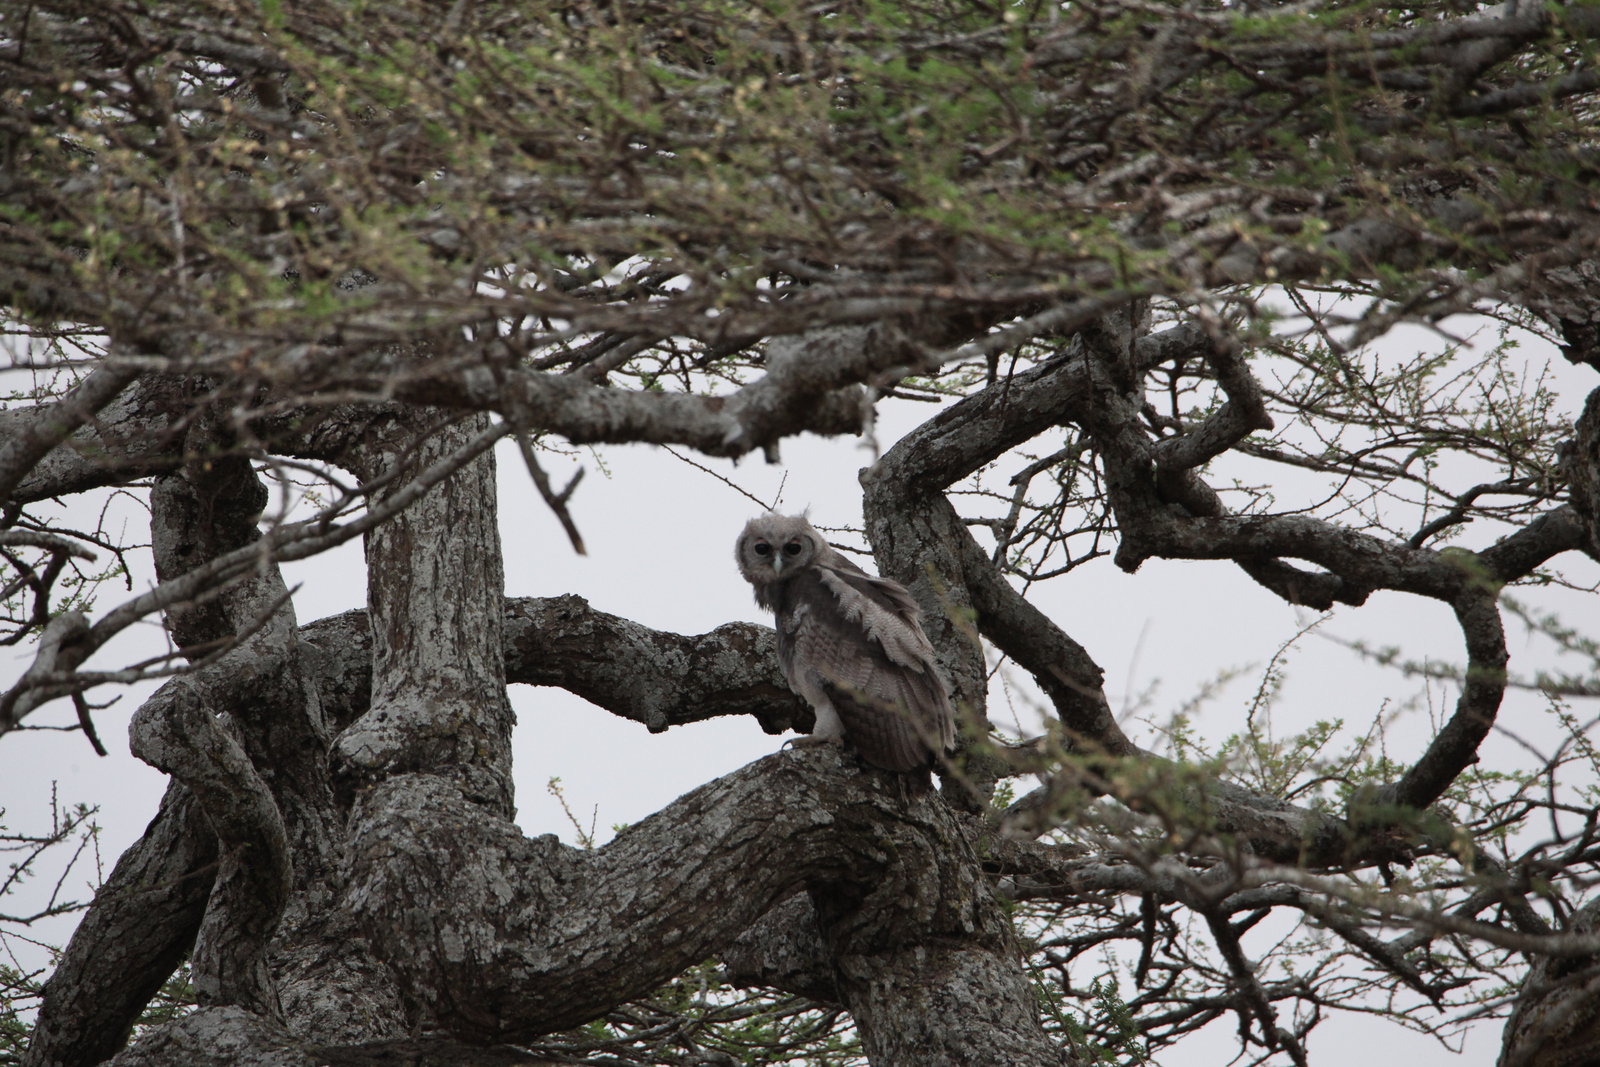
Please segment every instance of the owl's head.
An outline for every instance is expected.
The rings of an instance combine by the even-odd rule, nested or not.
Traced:
[[[757,588],[759,602],[762,588],[781,581],[802,568],[815,562],[827,546],[822,537],[810,524],[804,515],[788,516],[770,513],[750,520],[739,537],[736,547],[736,558],[742,575]]]

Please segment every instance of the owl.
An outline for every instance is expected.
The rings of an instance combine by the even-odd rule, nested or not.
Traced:
[[[804,517],[769,514],[750,520],[737,541],[736,557],[741,573],[753,586],[757,605],[775,612],[779,661],[791,688],[814,708],[816,723],[808,743],[845,741],[873,765],[908,776],[906,783],[914,793],[931,788],[930,768],[954,746],[954,718],[947,690],[936,666],[932,645],[919,624],[921,612],[906,588],[893,581],[869,575],[831,547]]]

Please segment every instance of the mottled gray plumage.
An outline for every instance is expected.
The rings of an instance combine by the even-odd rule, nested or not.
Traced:
[[[946,687],[936,668],[933,649],[919,622],[921,612],[907,590],[896,582],[869,575],[831,547],[803,516],[766,515],[750,520],[739,538],[735,553],[742,575],[753,585],[757,604],[775,613],[779,659],[791,688],[809,702],[817,715],[812,741],[845,740],[874,766],[914,776],[917,784],[931,785],[929,771],[937,757],[954,749],[954,719]]]

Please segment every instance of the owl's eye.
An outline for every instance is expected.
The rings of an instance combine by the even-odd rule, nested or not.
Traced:
[[[785,554],[792,557],[800,554],[802,547],[799,541],[790,541],[784,548]]]
[[[753,547],[753,551],[759,556],[768,556],[771,552],[771,546],[767,543],[763,541],[761,542],[756,542]]]

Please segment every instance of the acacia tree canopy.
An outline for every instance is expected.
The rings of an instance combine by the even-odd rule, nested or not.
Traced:
[[[1600,693],[1593,676],[1526,679],[1508,655],[1502,612],[1519,611],[1569,651],[1594,656],[1583,635],[1504,598],[1505,587],[1569,581],[1569,561],[1600,557],[1600,389],[1572,421],[1548,378],[1503,346],[1397,353],[1391,332],[1470,313],[1551,338],[1580,369],[1600,368],[1600,247],[1594,5],[846,2],[820,3],[261,0],[0,3],[0,290],[13,365],[34,375],[0,415],[5,639],[34,657],[0,698],[0,737],[51,701],[72,700],[92,741],[91,690],[172,674],[133,718],[132,751],[173,778],[159,815],[110,875],[42,992],[23,1065],[492,1062],[1034,1064],[1131,1061],[1227,1015],[1252,1062],[1307,1063],[1310,1031],[1341,1006],[1423,1026],[1411,1003],[1506,1016],[1504,1067],[1582,1063],[1600,1048],[1594,754],[1576,717],[1566,746],[1518,778],[1473,768],[1509,685],[1534,685],[1558,701]],[[878,568],[917,596],[964,720],[965,745],[935,796],[910,799],[845,753],[784,751],[703,786],[596,850],[523,835],[512,822],[509,682],[560,686],[656,730],[718,715],[754,715],[771,733],[810,725],[777,669],[770,631],[742,623],[686,638],[595,611],[578,598],[505,598],[490,448],[509,435],[580,552],[582,531],[539,463],[543,448],[643,441],[734,459],[801,433],[873,435],[874,406],[912,399],[941,406],[865,470],[862,528]],[[1150,559],[1227,561],[1287,603],[1323,610],[1393,591],[1448,605],[1465,647],[1451,708],[1419,751],[1326,753],[1331,727],[1279,743],[1248,726],[1219,753],[1142,751],[1112,716],[1092,648],[1029,601],[1035,586],[1107,554],[1128,572]],[[109,487],[147,493],[157,587],[114,604],[87,561],[130,545],[48,521],[39,504]],[[278,568],[361,536],[369,568],[367,611],[301,625]],[[1050,705],[1047,735],[1016,744],[990,731],[986,649],[1028,673]],[[161,612],[175,653],[111,670],[84,666],[117,632]],[[1135,947],[1131,995],[1084,981],[1083,960],[1117,940]],[[197,1010],[129,1032],[186,957]],[[267,487],[317,503],[292,523]],[[1254,928],[1290,930],[1261,956]]]

